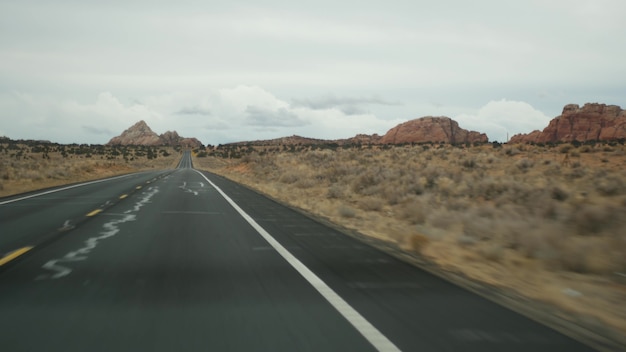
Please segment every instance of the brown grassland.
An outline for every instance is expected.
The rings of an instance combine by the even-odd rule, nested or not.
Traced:
[[[225,176],[311,214],[370,237],[389,243],[401,253],[409,253],[420,263],[440,273],[451,273],[513,298],[523,306],[532,307],[562,318],[572,326],[580,326],[625,344],[626,327],[626,148],[618,143],[585,145],[564,144],[551,146],[501,145],[495,143],[476,146],[427,145],[344,147],[335,146],[223,147],[202,150],[194,159],[195,167]]]
[[[175,168],[180,158],[181,152],[170,147],[112,147],[97,145],[62,145],[29,141],[11,141],[3,138],[0,142],[0,197],[40,189],[134,172],[154,169]]]

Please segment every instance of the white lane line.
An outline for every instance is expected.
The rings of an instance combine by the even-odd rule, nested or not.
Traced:
[[[244,211],[226,194],[216,185],[203,174],[197,170],[193,170],[199,174],[213,187],[219,192],[222,196],[264,239],[299,273],[355,328],[379,351],[383,352],[401,351],[393,343],[342,298],[314,273],[299,260],[294,256]]]
[[[20,201],[23,200],[40,196],[48,194],[62,191],[70,189],[98,183],[113,180],[131,176],[130,174],[128,175],[124,175],[105,179],[101,180],[92,181],[65,187],[44,192],[18,198],[0,202],[0,205],[2,205]]]

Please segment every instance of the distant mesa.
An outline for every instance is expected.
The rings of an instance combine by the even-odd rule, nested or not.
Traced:
[[[316,145],[327,144],[348,145],[363,144],[361,145],[374,144],[393,144],[416,143],[448,143],[452,144],[473,143],[484,143],[488,142],[488,138],[486,134],[474,131],[469,131],[459,127],[457,122],[447,117],[423,117],[402,123],[391,129],[383,136],[376,134],[371,135],[363,134],[359,134],[354,137],[344,139],[328,140],[308,138],[294,135],[294,136],[265,140],[231,143],[228,145],[247,145],[266,146],[289,145]]]
[[[202,143],[195,138],[186,138],[179,136],[176,131],[168,131],[163,134],[159,135],[152,131],[150,127],[143,120],[138,122],[126,130],[119,136],[112,138],[106,145],[133,145],[156,146],[180,146],[184,148],[199,148],[203,147]]]
[[[447,117],[430,117],[430,116],[408,121],[398,125],[390,130],[380,139],[379,143],[386,144],[420,143],[424,142],[443,143],[457,144],[466,143],[484,143],[488,142],[488,138],[486,134],[474,131],[469,131],[459,127],[457,122]]]
[[[244,145],[263,146],[277,146],[284,145],[288,146],[295,145],[312,145],[335,144],[339,145],[360,144],[377,144],[381,137],[376,134],[370,135],[360,134],[352,138],[331,140],[309,138],[295,135],[266,140],[245,141],[226,144],[229,145],[236,145],[240,146]]]
[[[606,141],[626,139],[626,111],[615,105],[610,105],[595,103],[587,103],[581,108],[576,104],[572,104],[566,105],[563,109],[562,114],[554,118],[543,131],[536,130],[527,134],[519,134],[515,135],[510,139],[509,143],[542,143],[602,141]]]

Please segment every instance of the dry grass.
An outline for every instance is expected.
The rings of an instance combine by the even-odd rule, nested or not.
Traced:
[[[56,144],[2,140],[0,144],[0,197],[76,182],[86,181],[106,177],[145,170],[171,168],[175,167],[180,158],[180,152],[169,147],[108,147],[97,145],[60,145]]]
[[[222,149],[208,150],[208,157],[194,159],[195,165],[234,179],[270,195],[376,238],[385,239],[446,269],[461,272],[475,280],[511,289],[529,298],[553,303],[573,312],[590,316],[626,334],[626,290],[621,273],[626,273],[626,159],[623,145],[577,145],[541,146],[515,145],[496,148],[490,144],[465,148],[443,145],[384,147],[322,148],[318,147]],[[574,300],[562,292],[569,289],[583,292]],[[228,155],[239,157],[221,158]]]

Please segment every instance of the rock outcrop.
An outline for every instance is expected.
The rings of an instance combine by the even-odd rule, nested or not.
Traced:
[[[462,143],[488,142],[488,138],[486,134],[467,130],[460,128],[457,122],[447,117],[424,117],[405,122],[389,130],[379,141],[379,143],[386,144],[418,143],[425,142],[432,142],[436,143],[440,142],[453,144]]]
[[[364,145],[373,144],[378,144],[382,138],[383,137],[377,134],[370,135],[364,134],[358,134],[354,137],[348,138],[347,139],[339,140],[339,144],[341,145],[346,144],[360,144]]]
[[[179,136],[176,131],[168,131],[161,135],[160,136],[161,140],[165,145],[174,146],[180,145],[184,148],[197,148],[203,146],[201,142],[195,138],[187,138]]]
[[[143,120],[138,122],[126,130],[119,136],[112,138],[106,145],[134,145],[157,146],[181,146],[185,148],[197,148],[203,146],[201,142],[195,138],[186,138],[179,136],[176,131],[168,131],[160,136],[153,132],[149,126]]]
[[[615,105],[610,105],[594,103],[588,103],[581,108],[576,104],[569,104],[564,107],[561,115],[553,119],[543,131],[536,130],[528,134],[520,134],[513,136],[508,143],[545,143],[568,142],[577,141],[581,142],[592,141],[602,141],[626,139],[626,111]]]

